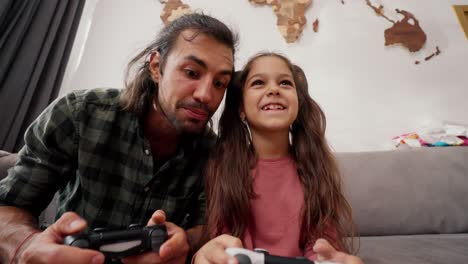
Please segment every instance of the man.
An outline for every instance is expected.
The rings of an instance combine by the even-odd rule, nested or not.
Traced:
[[[61,245],[65,236],[79,232],[87,226],[92,229],[99,227],[114,229],[123,229],[134,223],[147,224],[165,223],[170,238],[162,245],[159,253],[151,252],[123,259],[125,263],[185,263],[189,251],[193,252],[200,237],[204,215],[205,199],[201,174],[214,137],[207,127],[207,123],[220,104],[234,69],[234,54],[236,37],[223,23],[207,15],[193,14],[184,16],[163,28],[157,39],[129,63],[128,73],[135,73],[122,92],[115,89],[97,89],[72,93],[50,105],[30,127],[25,136],[25,147],[20,151],[18,163],[10,170],[7,178],[0,182],[0,263],[104,263],[104,257],[100,252]],[[38,214],[44,209],[58,189],[60,193],[58,213],[59,219],[45,230],[39,231],[36,223]]]

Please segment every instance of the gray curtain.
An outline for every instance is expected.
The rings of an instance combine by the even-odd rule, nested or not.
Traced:
[[[58,94],[65,69],[84,5],[85,0],[0,0],[0,149],[12,152],[18,151],[23,145],[24,132],[29,125]]]

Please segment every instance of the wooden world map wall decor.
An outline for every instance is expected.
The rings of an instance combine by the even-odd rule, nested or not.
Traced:
[[[411,13],[405,10],[395,9],[396,13],[404,17],[401,20],[397,21],[391,19],[385,14],[383,5],[378,6],[374,6],[370,0],[362,0],[368,6],[373,9],[376,15],[383,18],[393,25],[384,31],[385,42],[385,46],[400,44],[411,52],[416,52],[421,50],[425,45],[427,38],[426,34],[421,27],[418,19]],[[280,33],[287,43],[294,43],[299,39],[307,22],[305,14],[306,10],[312,5],[312,0],[247,0],[252,4],[261,6],[266,5],[271,7],[277,18],[277,27]],[[164,6],[163,10],[160,15],[162,21],[166,24],[183,15],[192,12],[189,6],[180,0],[159,0]],[[440,54],[441,51],[437,45],[434,52],[424,57],[424,60],[427,61]],[[312,28],[314,32],[318,32],[319,28],[319,19],[317,18],[312,24]],[[346,4],[345,0],[338,0],[344,5]],[[421,64],[418,59],[414,64]],[[465,12],[464,13],[468,24],[468,19]]]

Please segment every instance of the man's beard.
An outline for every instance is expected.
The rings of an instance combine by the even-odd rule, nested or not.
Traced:
[[[205,130],[208,121],[201,121],[193,119],[190,119],[184,122],[187,123],[185,122],[195,123],[193,124],[200,128],[195,129],[189,129],[184,123],[177,119],[178,118],[174,115],[166,115],[167,119],[176,130],[179,135],[197,135],[201,133]],[[200,124],[202,122],[205,124]]]
[[[176,108],[175,106],[176,112],[178,109],[191,108],[195,108],[202,109],[208,113],[208,117],[206,121],[203,121],[194,119],[190,119],[183,121],[179,120],[174,112],[169,112],[164,110],[164,109],[159,102],[159,108],[162,113],[176,130],[179,135],[195,136],[200,134],[204,132],[214,112],[208,106],[208,105],[197,102],[181,101],[176,103]],[[196,129],[190,129],[182,122],[188,122],[193,123],[193,125],[199,127]]]

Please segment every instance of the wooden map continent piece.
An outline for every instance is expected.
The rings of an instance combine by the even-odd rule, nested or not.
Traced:
[[[180,0],[160,0],[161,3],[164,4],[164,8],[160,15],[160,17],[164,24],[167,24],[180,17],[186,14],[192,13],[192,12],[190,8],[191,7],[186,4],[185,4]]]
[[[420,50],[424,45],[426,43],[427,37],[425,33],[420,26],[419,22],[414,15],[407,11],[403,10],[396,9],[396,12],[404,16],[402,20],[396,22],[388,18],[384,13],[382,4],[378,7],[372,5],[370,0],[366,0],[367,5],[373,9],[377,15],[383,17],[394,25],[390,28],[386,29],[384,34],[385,36],[385,45],[401,44],[407,48],[411,52],[415,52]],[[411,20],[414,23],[410,23]]]
[[[438,46],[436,46],[436,51],[430,55],[424,58],[426,59],[423,60],[427,61],[430,60],[434,57],[440,55],[441,52]]]
[[[260,5],[264,5],[266,4],[271,6],[277,17],[277,26],[281,34],[288,44],[297,41],[302,32],[307,20],[305,16],[305,11],[310,4],[311,4],[312,0],[248,0],[252,3]]]
[[[318,32],[319,28],[319,19],[317,18],[313,23],[313,30],[316,34]]]
[[[405,17],[400,21],[396,22],[393,26],[385,31],[385,44],[386,46],[395,44],[400,43],[409,49],[410,52],[414,52],[418,51],[423,47],[426,42],[427,38],[425,33],[420,26],[418,20],[414,16],[414,15],[404,10],[400,10],[396,9],[396,12],[403,15]],[[409,21],[413,19],[414,25],[412,25]]]
[[[428,61],[432,59],[432,58],[441,54],[441,51],[437,45],[436,47],[436,51],[431,54],[423,59],[426,61]],[[417,61],[416,59],[415,64],[419,64],[421,63],[418,59]]]

